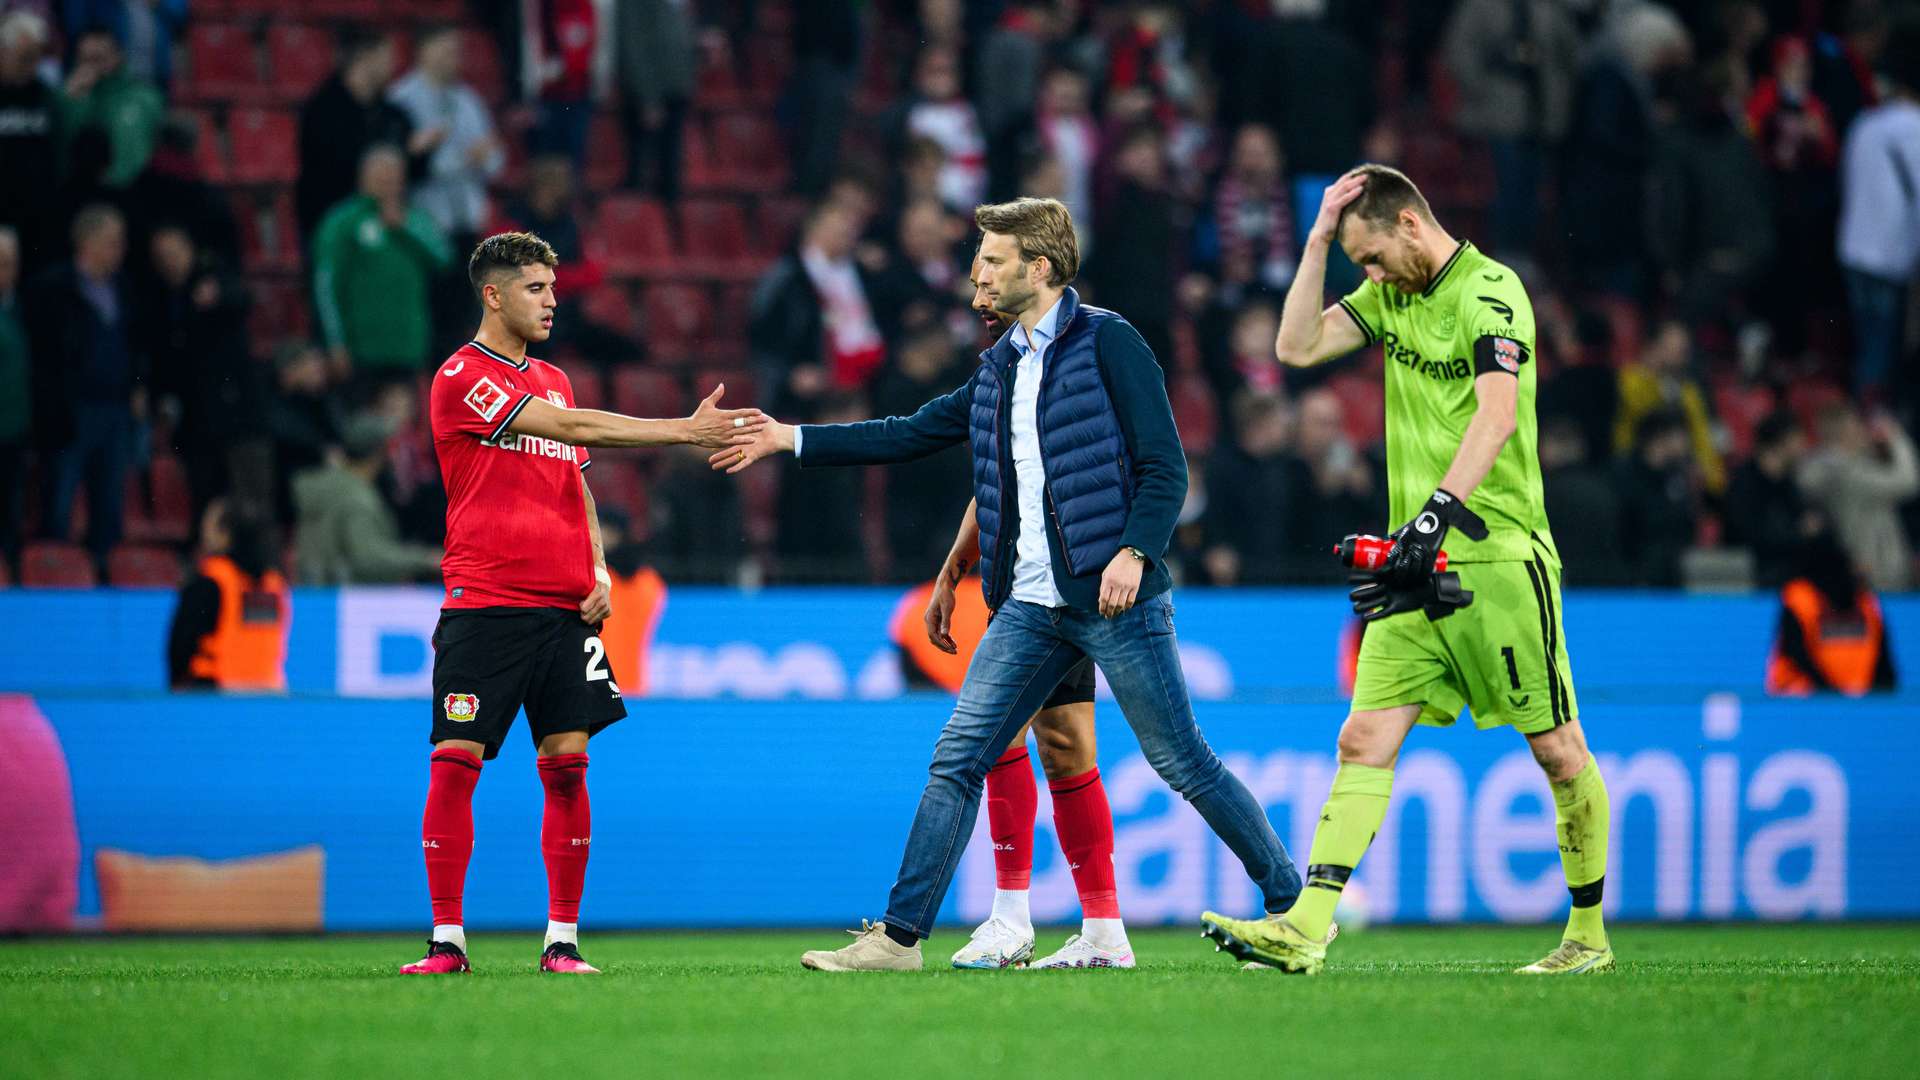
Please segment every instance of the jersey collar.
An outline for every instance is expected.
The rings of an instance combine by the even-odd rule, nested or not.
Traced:
[[[1439,287],[1446,276],[1459,260],[1462,254],[1468,250],[1471,246],[1469,241],[1461,240],[1455,250],[1446,262],[1436,274],[1422,295],[1428,297],[1432,296]]]
[[[474,348],[491,358],[523,372],[529,369],[529,363],[524,359],[517,362],[489,348],[476,340],[472,340],[469,344]]]

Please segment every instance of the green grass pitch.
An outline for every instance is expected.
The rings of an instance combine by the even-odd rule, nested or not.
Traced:
[[[846,939],[839,932],[588,934],[583,950],[607,974],[595,980],[537,974],[537,934],[476,934],[473,977],[402,979],[392,970],[421,952],[419,937],[0,939],[0,1077],[370,1077],[823,1076],[925,1077],[1074,1076],[1492,1076],[1849,1077],[1920,1076],[1920,925],[1616,927],[1621,969],[1611,976],[1545,981],[1506,974],[1554,945],[1553,928],[1390,928],[1342,937],[1318,979],[1242,972],[1192,931],[1142,931],[1133,936],[1142,967],[1132,972],[953,972],[944,963],[961,934],[936,935],[924,974],[826,975],[801,970],[798,953]],[[1042,930],[1041,949],[1057,946],[1066,931]]]

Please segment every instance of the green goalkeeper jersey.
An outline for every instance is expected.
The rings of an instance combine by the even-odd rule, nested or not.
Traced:
[[[1488,525],[1489,538],[1475,543],[1456,528],[1444,540],[1449,560],[1458,563],[1532,559],[1531,536],[1552,551],[1537,454],[1535,323],[1532,307],[1517,274],[1463,241],[1423,293],[1412,294],[1368,281],[1339,301],[1372,344],[1381,344],[1385,357],[1385,409],[1390,521],[1395,525],[1411,520],[1440,485],[1457,452],[1477,405],[1475,378],[1485,372],[1504,371],[1518,378],[1517,426],[1486,477],[1465,501]]]

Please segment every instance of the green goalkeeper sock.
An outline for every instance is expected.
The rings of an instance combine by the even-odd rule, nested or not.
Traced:
[[[1285,918],[1306,936],[1318,939],[1326,934],[1340,895],[1354,867],[1369,846],[1382,821],[1390,799],[1393,770],[1346,763],[1339,766],[1315,833],[1310,853],[1307,886]]]
[[[1608,855],[1611,803],[1596,761],[1590,757],[1585,767],[1570,780],[1552,782],[1559,851],[1573,904],[1564,937],[1600,950],[1609,944],[1600,909]]]

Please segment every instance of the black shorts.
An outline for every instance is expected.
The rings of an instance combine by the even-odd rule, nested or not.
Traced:
[[[483,743],[487,760],[496,757],[517,713],[525,706],[531,735],[536,748],[545,736],[574,730],[594,734],[626,715],[621,694],[606,664],[605,649],[595,628],[583,623],[578,613],[558,608],[498,608],[443,610],[433,636],[434,651],[432,743],[453,739]]]
[[[1043,705],[1042,710],[1083,703],[1092,703],[1095,697],[1095,668],[1090,658],[1084,658],[1074,668],[1070,669]]]

